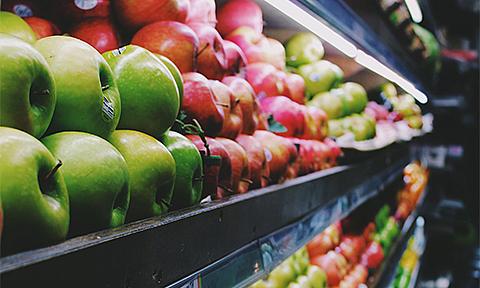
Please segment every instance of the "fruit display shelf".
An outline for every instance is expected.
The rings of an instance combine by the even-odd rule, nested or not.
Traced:
[[[0,258],[1,286],[24,287],[33,283],[38,286],[63,287],[66,282],[71,287],[156,287],[169,285],[180,279],[186,279],[175,286],[202,280],[202,287],[228,287],[244,283],[252,283],[270,270],[330,224],[339,219],[377,193],[401,174],[402,169],[409,160],[407,144],[399,144],[382,151],[369,160],[355,165],[341,166],[307,175],[284,183],[257,190],[221,201],[215,201],[162,216],[128,224],[122,227],[78,237],[57,245]],[[58,279],[53,284],[51,279]]]

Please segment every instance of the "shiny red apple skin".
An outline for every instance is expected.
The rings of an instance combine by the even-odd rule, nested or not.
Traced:
[[[272,65],[264,63],[254,63],[246,66],[243,71],[243,74],[246,80],[250,83],[258,97],[260,99],[267,97],[278,96],[286,94],[286,88],[285,83],[283,79],[276,68]]]
[[[224,39],[223,44],[225,50],[226,60],[226,74],[229,75],[234,75],[240,72],[241,69],[247,65],[247,60],[245,55],[241,49],[238,45],[230,41]]]
[[[314,151],[310,141],[302,139],[294,138],[289,138],[291,142],[298,146],[299,148],[297,162],[298,160],[298,176],[300,176],[305,175],[314,171]]]
[[[265,154],[265,151],[261,143],[254,137],[250,135],[241,134],[237,137],[235,141],[243,147],[247,154],[249,168],[250,170],[250,178],[252,182],[249,188],[252,189],[256,189],[264,187],[268,185],[268,180],[270,176],[270,172],[269,168]]]
[[[260,100],[261,108],[265,113],[272,115],[276,121],[280,123],[287,128],[287,132],[279,132],[275,134],[287,137],[298,137],[304,134],[304,130],[305,122],[305,118],[304,114],[302,110],[302,106],[294,102],[288,98],[284,96],[277,96],[271,97],[264,98]]]
[[[263,20],[262,11],[260,7],[254,1],[250,0],[231,0],[227,2],[219,9],[217,17],[218,19],[217,28],[222,35],[227,35],[238,27],[245,26],[251,27],[256,33],[261,34],[263,29]]]
[[[194,23],[189,25],[199,38],[199,47],[197,55],[198,72],[204,75],[209,79],[220,80],[224,77],[227,67],[225,50],[223,44],[223,40],[219,33],[212,27],[208,25],[200,23]]]
[[[38,39],[44,38],[46,37],[60,34],[60,30],[59,29],[55,24],[48,20],[43,18],[32,16],[34,17],[30,17],[24,18],[25,22],[27,22],[37,36]]]
[[[224,112],[225,118],[222,129],[218,135],[219,137],[223,137],[231,139],[235,139],[239,135],[242,130],[243,120],[242,110],[240,105],[229,86],[219,81],[215,80],[209,80],[210,86],[213,93],[220,103],[222,103],[221,107],[223,108]]]
[[[190,120],[195,119],[199,122],[207,135],[214,137],[222,130],[225,119],[225,115],[222,106],[218,105],[219,100],[212,91],[209,80],[204,76],[198,73],[193,72],[189,73],[183,74],[184,88],[184,94],[182,104],[182,109]]]
[[[244,134],[252,135],[257,128],[259,122],[257,110],[259,109],[254,90],[249,83],[245,80],[239,77],[233,76],[229,76],[222,79],[222,82],[228,86],[231,90],[236,101],[237,101],[242,113],[242,128],[241,133]]]
[[[330,237],[324,233],[320,233],[311,240],[307,245],[307,249],[310,259],[326,254],[328,251],[333,249],[334,245]]]
[[[168,58],[173,61],[180,71],[184,73],[196,71],[197,54],[200,42],[195,32],[187,25],[178,22],[170,21],[162,21],[150,24],[139,30],[134,36],[132,40],[132,44],[141,46],[154,53],[160,54]]]
[[[102,0],[91,1],[67,0],[52,0],[51,4],[55,15],[51,16],[60,18],[67,26],[69,26],[87,18],[109,18],[112,13],[111,8],[112,10],[111,3],[118,1]]]
[[[189,0],[190,5],[189,6],[188,13],[186,19],[186,24],[198,23],[210,25],[211,27],[215,27],[217,22],[216,15],[216,7],[215,0]]]
[[[144,0],[140,1],[124,0],[114,0],[114,7],[115,13],[119,22],[130,31],[134,31],[146,25],[160,21],[176,21],[184,23],[187,17],[190,3],[189,0]]]
[[[286,73],[285,77],[286,81],[287,91],[288,91],[285,96],[300,104],[305,104],[305,83],[304,79],[300,76],[296,74],[290,73]]]
[[[286,145],[283,138],[268,131],[261,130],[257,130],[253,135],[263,146],[270,172],[270,184],[274,184],[279,182],[283,180],[287,170],[288,166],[290,163],[291,157],[289,149]]]
[[[228,153],[232,167],[232,185],[233,193],[236,194],[247,193],[251,180],[250,179],[250,172],[248,158],[247,153],[241,145],[230,139],[218,137],[215,140],[219,142],[224,146]]]
[[[32,0],[3,0],[1,4],[1,10],[11,12],[23,18],[35,16],[43,16],[41,12],[41,5],[39,5],[38,1]]]
[[[112,50],[117,49],[119,46],[118,34],[113,24],[109,19],[97,18],[92,18],[79,23],[78,25],[74,26],[70,32],[70,35],[86,42],[93,46],[95,49],[101,53]]]

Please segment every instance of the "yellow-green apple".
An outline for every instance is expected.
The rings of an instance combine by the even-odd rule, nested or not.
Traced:
[[[301,275],[297,277],[296,282],[297,283],[299,288],[311,288],[312,286],[309,279],[306,275]]]
[[[326,282],[326,275],[324,271],[318,267],[313,265],[309,265],[307,269],[307,271],[306,275],[308,278],[311,284],[311,288],[326,288],[327,283]]]
[[[64,180],[62,162],[56,159],[40,141],[25,132],[16,129],[5,127],[0,127],[0,156],[2,160],[0,166],[0,176],[2,184],[0,186],[0,196],[2,200],[2,207],[5,218],[2,236],[2,255],[56,243],[64,240],[68,232],[69,220],[69,202],[67,189]]]
[[[315,107],[321,109],[328,115],[328,119],[335,119],[339,118],[343,116],[343,104],[341,99],[338,95],[344,92],[340,89],[335,89],[329,92],[320,93],[314,96],[310,101],[305,104],[309,106]]]
[[[270,172],[265,153],[265,151],[261,143],[254,137],[250,135],[241,134],[234,140],[243,147],[247,154],[248,162],[250,173],[250,177],[251,183],[249,187],[251,189],[256,189],[264,187],[268,185],[269,175],[270,177]]]
[[[404,118],[410,128],[415,129],[422,129],[423,125],[423,119],[421,115],[412,115]]]
[[[190,3],[186,19],[186,24],[197,23],[201,23],[209,25],[215,27],[217,23],[216,14],[216,7],[215,0],[189,0],[189,4]]]
[[[113,24],[109,19],[99,18],[91,18],[83,21],[74,26],[70,31],[70,35],[86,42],[91,45],[101,53],[118,48],[119,44],[117,32]]]
[[[325,60],[321,60],[310,64],[303,65],[298,68],[298,73],[304,78],[306,86],[307,93],[311,96],[315,95],[319,93],[327,91],[339,84],[339,83],[343,78],[343,72],[337,65]]]
[[[9,34],[25,41],[30,44],[34,44],[37,39],[35,32],[32,29],[23,19],[16,15],[12,13],[4,11],[0,11],[0,33]]]
[[[283,95],[287,92],[287,88],[283,77],[274,66],[266,63],[254,63],[247,65],[244,69],[244,77],[250,84],[259,98]]]
[[[60,30],[59,29],[55,24],[48,20],[43,18],[33,16],[31,17],[24,18],[24,21],[28,23],[28,24],[32,29],[35,33],[37,37],[37,39],[45,38],[46,37],[60,34]]]
[[[168,130],[174,123],[180,107],[180,101],[178,89],[174,78],[166,66],[154,54],[143,48],[135,45],[129,45],[118,49],[104,53],[104,57],[112,69],[115,80],[117,84],[121,99],[122,112],[118,127],[122,129],[128,129],[137,130],[158,137]]]
[[[213,93],[208,79],[199,73],[188,73],[183,74],[184,84],[184,97],[181,108],[186,114],[189,119],[196,119],[201,125],[208,136],[216,136],[222,129],[225,118],[224,111],[222,106],[228,105],[228,103],[221,103],[219,99]]]
[[[160,138],[162,142],[170,152],[175,161],[176,173],[170,210],[191,206],[198,203],[201,199],[204,182],[203,181],[204,174],[202,159],[199,151],[189,139],[182,135],[173,131],[169,131]]]
[[[257,112],[255,111],[259,109],[254,90],[249,83],[245,80],[239,77],[233,76],[228,76],[221,81],[228,86],[231,90],[234,97],[238,103],[239,108],[240,106],[243,121],[241,133],[250,135],[254,133],[257,128],[259,120]]]
[[[269,165],[271,185],[272,184],[279,182],[285,174],[290,161],[290,152],[288,148],[284,144],[284,139],[270,132],[262,130],[257,130],[253,135],[263,146],[268,165]]]
[[[46,59],[54,76],[56,87],[57,101],[52,121],[47,133],[62,131],[84,131],[104,137],[108,137],[115,129],[120,118],[121,109],[120,96],[111,69],[103,57],[92,47],[83,41],[67,36],[50,36],[37,41],[35,46]]]
[[[213,138],[207,137],[206,138],[208,149],[202,139],[196,135],[187,135],[188,139],[190,139],[200,152],[206,157],[215,156],[221,158],[221,162],[219,167],[215,162],[214,165],[208,165],[207,161],[204,162],[205,178],[203,194],[205,197],[209,195],[215,199],[221,199],[233,193],[233,185],[232,164],[228,152],[224,146]]]
[[[200,23],[193,23],[189,25],[199,38],[199,47],[197,55],[197,71],[210,79],[221,80],[226,72],[227,66],[225,50],[223,44],[223,40],[218,32],[212,27],[208,25]]]
[[[130,181],[130,205],[128,209],[126,220],[129,222],[141,219],[160,215],[168,211],[171,202],[176,173],[176,163],[169,151],[163,144],[151,136],[134,130],[116,130],[108,139],[118,150],[124,157],[128,170]]]
[[[218,19],[217,28],[222,35],[227,35],[239,27],[243,26],[247,26],[253,29],[257,34],[261,34],[263,29],[263,20],[262,11],[260,7],[254,1],[250,0],[230,0],[223,5],[219,10],[217,17]]]
[[[0,126],[7,126],[19,129],[31,134],[36,137],[41,137],[47,129],[51,121],[54,112],[56,99],[56,91],[53,75],[44,57],[35,49],[31,45],[20,39],[9,35],[0,33],[0,104]]]
[[[295,280],[295,272],[287,261],[284,261],[278,266],[269,274],[268,281],[272,283],[274,288],[275,287],[287,287],[289,283]]]
[[[275,133],[282,136],[294,137],[298,137],[304,134],[305,122],[305,116],[303,112],[303,106],[295,102],[284,96],[277,96],[264,98],[260,101],[262,111],[273,116],[276,121],[280,123],[287,128],[287,132],[281,132]]]
[[[350,97],[346,97],[346,99],[349,103],[351,109],[348,109],[353,113],[360,113],[364,110],[367,105],[368,100],[367,96],[367,92],[365,90],[360,84],[352,82],[346,82],[339,87],[344,90],[346,95],[350,95]]]
[[[183,83],[183,79],[180,71],[176,65],[168,58],[162,55],[158,54],[156,54],[156,55],[168,69],[172,75],[176,83],[178,89],[180,102],[179,100],[180,105],[180,107],[183,100],[183,90],[184,92]]]
[[[241,145],[230,139],[219,137],[214,139],[223,145],[227,151],[229,156],[232,168],[232,185],[233,193],[246,193],[248,190],[251,182],[249,165],[247,153]]]
[[[322,59],[325,53],[323,45],[320,39],[315,35],[309,32],[301,32],[296,34],[289,38],[285,46],[286,51],[287,65],[294,67],[298,67],[307,64],[313,63],[318,61]]]
[[[240,72],[241,69],[246,66],[248,62],[246,56],[238,45],[228,40],[224,40],[223,43],[226,59],[226,75],[234,75]]]
[[[51,0],[50,7],[53,11],[54,16],[66,22],[65,24],[75,23],[82,20],[89,18],[108,18],[111,14],[111,3],[117,2],[119,1],[101,0]]]
[[[43,138],[42,141],[57,159],[62,159],[62,169],[70,200],[70,213],[71,217],[69,235],[78,235],[111,227],[116,227],[124,223],[130,197],[129,186],[129,173],[124,159],[118,150],[105,140],[97,136],[83,132],[60,132]]]
[[[23,18],[27,17],[36,16],[40,15],[43,12],[39,4],[39,1],[33,0],[3,0],[1,6],[2,10],[14,13],[19,16]]]
[[[287,91],[284,96],[286,96],[296,102],[300,104],[304,104],[305,102],[305,83],[304,79],[300,76],[296,74],[290,73],[286,73],[285,76]],[[281,71],[280,71],[279,73],[285,73]]]
[[[240,104],[240,99],[236,98],[232,90],[228,86],[221,82],[216,80],[209,80],[212,92],[220,102],[227,105],[221,107],[225,110],[224,111],[225,118],[222,129],[218,135],[218,136],[227,138],[231,139],[235,139],[239,135],[242,130],[243,119],[242,110]]]
[[[140,1],[120,0],[113,1],[115,13],[120,23],[128,29],[134,31],[149,24],[159,21],[174,21],[185,22],[188,12],[190,3],[189,0],[146,0]],[[166,56],[170,58],[167,54]]]
[[[163,55],[173,61],[180,71],[184,73],[196,71],[197,54],[199,45],[199,39],[193,30],[185,24],[172,21],[160,21],[145,26],[136,33],[133,37],[131,43],[145,48],[154,53]]]

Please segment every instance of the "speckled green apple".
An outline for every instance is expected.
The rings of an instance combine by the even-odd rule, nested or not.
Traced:
[[[117,130],[110,136],[109,141],[118,149],[125,159],[127,164],[130,177],[131,193],[130,207],[127,213],[127,222],[160,215],[168,211],[172,197],[173,187],[175,180],[176,171],[174,158],[163,144],[154,138],[144,133],[131,130]]]
[[[119,88],[120,94],[122,101],[122,113],[119,124],[119,129],[128,129],[137,130],[158,137],[168,130],[172,126],[179,111],[180,103],[178,88],[172,75],[164,64],[152,53],[141,47],[133,45],[129,45],[124,47],[104,53],[103,55],[112,69]]]
[[[203,184],[203,167],[201,155],[194,144],[188,139],[182,135],[172,131],[170,131],[161,137],[162,143],[166,146],[174,158],[176,163],[176,176],[171,207],[175,209],[187,207],[198,203],[201,199]]]
[[[129,201],[129,176],[126,163],[120,152],[107,141],[95,135],[83,132],[59,132],[43,138],[42,141],[52,154],[63,162],[62,170],[70,199],[71,218],[69,235],[77,235],[117,226],[123,224]]]
[[[367,104],[368,100],[367,93],[364,88],[360,84],[352,82],[346,82],[339,87],[344,90],[346,95],[350,95],[351,99],[350,109],[351,113],[361,113],[365,108]]]
[[[300,32],[291,37],[287,42],[285,46],[286,51],[287,66],[298,67],[302,65],[313,63],[322,59],[325,53],[323,45],[320,39],[315,35],[311,33],[307,32]]]
[[[69,202],[67,190],[62,172],[64,167],[60,163],[39,140],[24,132],[16,129],[5,127],[0,127],[0,177],[1,181],[0,190],[4,215],[4,227],[2,237],[2,255],[52,244],[61,241],[66,237],[69,225]]]
[[[319,93],[327,91],[339,84],[343,78],[343,72],[337,65],[325,60],[321,60],[310,64],[303,65],[298,68],[298,73],[304,78],[307,92],[308,95],[312,96]]]
[[[52,121],[47,133],[49,134],[61,131],[82,131],[97,135],[104,138],[108,137],[115,129],[120,118],[121,110],[120,96],[110,67],[100,54],[90,45],[80,40],[66,36],[52,36],[43,38],[36,42],[35,46],[46,59],[54,76],[57,94],[57,102]]]
[[[179,99],[180,107],[183,100],[183,79],[180,71],[173,61],[172,61],[168,58],[164,56],[159,54],[155,54],[162,62],[168,69],[172,75],[176,83],[178,89],[179,95]]]
[[[24,131],[38,138],[44,134],[50,124],[55,109],[56,97],[55,85],[54,80],[47,63],[42,55],[29,44],[15,37],[5,34],[0,33],[0,125],[16,128]]]
[[[26,42],[30,44],[34,44],[37,38],[34,32],[28,24],[20,17],[12,13],[4,11],[0,11],[0,33],[10,34],[11,35],[21,39]]]

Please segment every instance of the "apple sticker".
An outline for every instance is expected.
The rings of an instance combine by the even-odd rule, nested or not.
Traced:
[[[23,18],[28,17],[34,16],[33,15],[33,13],[31,9],[27,6],[23,4],[16,4],[18,5],[14,5],[13,10],[15,14]]]
[[[76,6],[80,9],[85,10],[89,10],[95,8],[97,5],[98,0],[75,0],[74,2]]]

